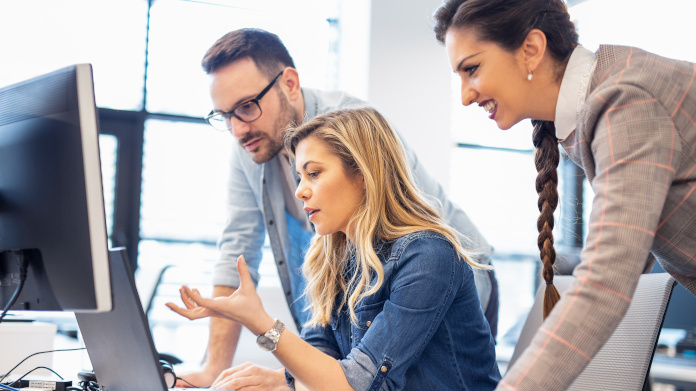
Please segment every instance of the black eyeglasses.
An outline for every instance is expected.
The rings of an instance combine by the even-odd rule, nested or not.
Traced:
[[[241,103],[230,111],[226,112],[219,112],[211,111],[205,118],[208,123],[216,129],[222,131],[226,131],[232,129],[233,125],[231,119],[233,116],[239,120],[246,123],[251,122],[259,118],[262,114],[259,102],[264,96],[268,92],[283,73],[282,70],[255,98]]]

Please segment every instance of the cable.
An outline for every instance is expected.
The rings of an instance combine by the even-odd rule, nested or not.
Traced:
[[[38,369],[45,369],[50,371],[60,378],[60,380],[64,380],[65,379],[52,369],[44,366],[39,366],[27,372],[17,379],[13,381],[8,383],[8,385],[17,385],[21,380],[32,372]]]
[[[9,386],[3,385],[5,384],[0,383],[0,389],[3,389],[13,391],[20,391],[17,389]]]
[[[193,388],[208,388],[206,387],[200,387],[196,386],[184,379],[180,377],[176,377],[175,380],[178,381],[180,380],[184,382],[188,385],[192,387]]]
[[[19,283],[13,295],[0,315],[0,322],[1,324],[3,319],[9,310],[14,304],[18,298],[22,290],[27,277],[28,262],[27,258],[24,254],[20,252],[19,259],[20,257],[19,275],[20,273]]]
[[[65,389],[68,391],[100,391],[99,387],[97,383],[93,381],[80,381],[77,386],[70,386]]]
[[[73,387],[69,388],[70,390],[75,391],[100,391],[100,389],[98,383],[93,381],[81,381],[78,385],[82,388]]]
[[[26,357],[22,360],[16,365],[12,368],[0,378],[0,383],[19,366],[28,359],[36,355],[40,354],[57,352],[74,351],[80,350],[84,350],[87,348],[82,348],[60,349],[45,351],[37,352],[30,355]]]

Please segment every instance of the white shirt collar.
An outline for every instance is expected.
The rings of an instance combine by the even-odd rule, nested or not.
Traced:
[[[562,80],[557,103],[554,123],[556,130],[556,137],[561,141],[565,140],[575,129],[577,125],[577,118],[586,99],[587,87],[592,66],[594,53],[579,45],[574,50],[569,60]]]

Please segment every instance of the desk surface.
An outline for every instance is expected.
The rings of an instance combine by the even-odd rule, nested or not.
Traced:
[[[650,376],[654,381],[662,383],[676,384],[689,383],[693,385],[692,389],[696,390],[696,359],[693,366],[687,365],[670,364],[662,362],[659,360],[654,360],[651,366]]]

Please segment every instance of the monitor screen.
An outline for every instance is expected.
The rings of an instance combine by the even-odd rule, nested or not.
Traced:
[[[16,297],[10,310],[110,311],[112,306],[109,272],[107,235],[99,153],[97,116],[91,64],[78,64],[0,89],[0,313]]]

